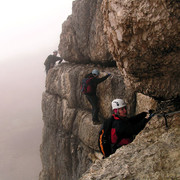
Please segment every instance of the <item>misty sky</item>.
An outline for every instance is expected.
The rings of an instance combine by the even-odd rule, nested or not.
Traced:
[[[42,92],[44,91],[45,81],[44,62],[47,56],[52,53],[52,51],[58,48],[62,24],[72,12],[72,0],[47,0],[7,0],[1,2],[0,11],[0,47],[1,51],[0,56],[0,121],[0,180],[38,180],[39,173],[41,169],[41,165],[39,152],[39,148],[41,143],[43,123],[42,119],[41,104]]]
[[[61,25],[67,17],[67,16],[71,14],[72,0],[64,0],[66,1],[58,0],[30,0],[32,1],[26,0],[6,0],[1,2],[0,11],[0,47],[1,51],[0,56],[0,61],[4,60],[10,57],[13,57],[17,55],[27,54],[31,54],[35,52],[44,51],[49,51],[45,54],[51,53],[52,49],[57,48],[59,41],[59,37],[61,29]]]

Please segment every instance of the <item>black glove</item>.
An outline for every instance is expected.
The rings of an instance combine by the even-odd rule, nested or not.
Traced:
[[[61,60],[57,63],[60,64],[61,64],[62,60]]]
[[[151,109],[147,112],[150,114],[154,113],[154,110]]]
[[[150,109],[152,110],[149,110],[149,117],[147,119],[149,120],[155,115],[154,110]]]

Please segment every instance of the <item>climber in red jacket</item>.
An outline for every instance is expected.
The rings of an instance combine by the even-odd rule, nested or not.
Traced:
[[[112,108],[113,112],[112,117],[111,117],[113,121],[111,129],[111,144],[112,152],[113,154],[116,150],[117,149],[124,145],[126,145],[132,142],[137,134],[142,130],[150,119],[151,118],[151,114],[148,118],[144,118],[146,117],[148,113],[147,112],[143,112],[137,115],[130,118],[127,118],[127,113],[126,106],[125,102],[121,99],[116,99],[112,101]]]
[[[99,76],[99,71],[96,69],[95,69],[91,71],[93,72],[91,73],[86,75],[85,78],[89,80],[86,86],[87,86],[86,88],[86,92],[83,93],[85,94],[87,99],[90,103],[92,107],[92,120],[94,125],[100,124],[102,122],[100,122],[98,117],[99,109],[98,103],[99,101],[97,96],[96,93],[97,88],[98,84],[99,84],[106,80],[111,74],[109,73],[106,75],[100,78],[98,78]]]

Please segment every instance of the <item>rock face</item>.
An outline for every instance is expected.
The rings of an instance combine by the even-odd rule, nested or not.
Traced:
[[[98,133],[100,129],[100,125],[93,125],[90,105],[84,95],[81,95],[80,91],[81,81],[87,72],[91,72],[94,67],[93,65],[79,65],[67,63],[64,63],[49,71],[48,74],[46,84],[46,92],[43,93],[42,104],[43,119],[44,123],[43,136],[43,141],[41,147],[41,157],[43,164],[43,170],[40,175],[40,179],[46,180],[47,179],[55,180],[60,179],[64,180],[77,179],[82,175],[92,163],[92,159],[91,157],[94,153],[94,151],[98,151],[98,145],[97,143]],[[102,77],[108,73],[105,72],[112,72],[112,75],[105,81],[98,85],[98,95],[101,103],[100,106],[100,112],[103,119],[109,117],[111,110],[111,102],[114,98],[119,97],[124,98],[124,85],[122,77],[117,68],[99,68]]]
[[[104,63],[113,64],[111,55],[109,52],[107,45],[107,40],[104,32],[103,31],[103,21],[102,12],[100,11],[100,7],[103,0],[77,0],[73,2],[72,15],[68,17],[68,18],[64,23],[62,27],[62,33],[60,39],[60,43],[59,48],[61,56],[66,60],[71,62],[84,63]]]
[[[99,160],[97,141],[100,125],[92,125],[91,107],[85,96],[80,94],[80,84],[85,74],[89,73],[95,68],[100,70],[102,77],[108,72],[112,74],[108,79],[99,85],[97,94],[99,98],[100,116],[103,121],[111,115],[111,101],[116,98],[124,98],[128,105],[128,111],[130,115],[153,108],[154,109],[158,108],[161,104],[162,99],[165,103],[170,102],[174,99],[179,103],[180,91],[180,66],[179,35],[180,31],[179,14],[180,5],[179,1],[161,0],[134,0],[130,1],[124,0],[77,0],[73,2],[73,9],[72,13],[63,24],[59,47],[59,51],[62,57],[69,62],[60,64],[49,71],[46,80],[46,90],[43,94],[42,101],[42,108],[44,125],[43,134],[43,139],[41,147],[41,156],[43,168],[40,174],[40,180],[76,180],[81,178],[81,180],[90,179],[125,179],[129,180],[136,179],[176,179],[180,178],[179,165],[180,154],[179,123],[179,114],[174,115],[168,119],[169,130],[165,129],[164,118],[155,116],[148,124],[144,130],[138,135],[133,143],[123,147],[110,157],[104,160]],[[177,103],[173,103],[171,111],[178,110]]]
[[[167,99],[179,95],[180,83],[179,74],[180,76],[180,55],[179,51],[180,43],[180,25],[179,21],[180,13],[179,14],[180,4],[178,1],[164,0],[161,1],[157,0],[144,0],[140,1],[136,0],[129,1],[109,0],[104,0],[102,6],[104,25],[104,29],[107,35],[109,50],[117,62],[118,67],[125,77],[126,85],[137,90],[138,91],[151,96]]]

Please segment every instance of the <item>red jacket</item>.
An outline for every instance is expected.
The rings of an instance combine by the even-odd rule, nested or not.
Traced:
[[[146,117],[147,113],[145,112],[143,112],[139,114],[130,118],[121,118],[113,113],[112,117],[114,120],[112,124],[111,133],[111,141],[112,145],[114,145],[115,150],[119,147],[123,146],[121,145],[126,145],[130,143],[134,140],[134,138],[145,126],[148,121],[145,117]]]

